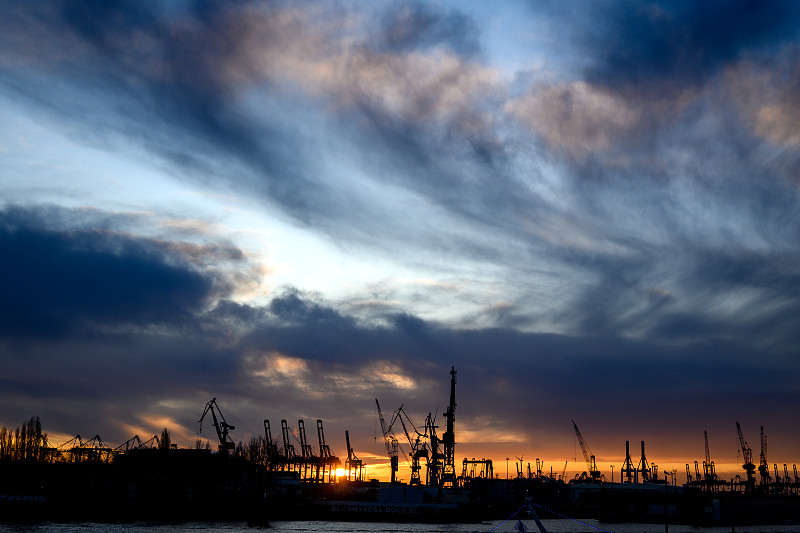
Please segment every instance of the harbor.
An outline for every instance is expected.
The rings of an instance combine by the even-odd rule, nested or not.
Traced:
[[[751,461],[752,452],[742,437],[745,476],[721,481],[709,456],[693,477],[687,462],[687,483],[678,484],[674,473],[661,473],[647,460],[643,441],[638,466],[633,463],[628,442],[619,481],[606,478],[597,468],[595,457],[574,421],[573,425],[588,469],[568,480],[564,473],[544,472],[538,459],[534,469],[517,464],[516,475],[504,479],[494,472],[492,460],[464,458],[456,469],[456,370],[452,367],[443,434],[439,437],[433,413],[419,429],[400,406],[387,422],[376,398],[376,406],[392,476],[386,481],[366,477],[364,460],[359,459],[346,431],[347,455],[340,460],[327,443],[322,420],[317,420],[318,447],[310,444],[303,419],[298,421],[297,444],[286,420],[281,420],[281,441],[273,437],[269,420],[264,420],[264,435],[245,446],[234,442],[231,433],[236,427],[227,421],[215,398],[207,403],[198,424],[210,421],[219,442],[215,450],[198,442],[194,449],[172,445],[168,430],[144,443],[138,436],[113,449],[98,436],[86,442],[78,436],[60,447],[50,447],[38,419],[33,418],[12,434],[4,428],[0,456],[0,510],[3,521],[30,520],[132,522],[141,520],[245,522],[255,526],[280,521],[315,520],[327,522],[476,523],[502,519],[593,520],[606,524],[636,523],[675,524],[706,527],[763,524],[791,525],[800,522],[800,484],[796,476],[770,474],[764,452],[758,469]],[[410,463],[411,483],[404,483],[396,478],[401,455]]]

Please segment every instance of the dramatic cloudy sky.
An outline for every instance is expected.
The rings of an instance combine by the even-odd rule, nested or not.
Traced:
[[[438,2],[20,1],[0,0],[0,423],[12,427],[37,414],[53,439],[98,435],[113,445],[169,427],[180,444],[193,445],[204,404],[215,396],[239,441],[262,433],[262,419],[324,422],[328,444],[345,456],[344,431],[349,430],[358,454],[373,466],[386,461],[376,428],[375,397],[389,416],[401,404],[417,422],[447,406],[451,365],[457,369],[457,457],[493,457],[503,475],[505,457],[541,458],[556,469],[582,470],[571,419],[576,421],[604,471],[623,461],[625,440],[630,440],[636,463],[641,439],[662,471],[703,459],[703,431],[708,429],[712,460],[736,468],[738,420],[757,459],[760,425],[769,437],[769,463],[800,462],[800,84],[800,3],[791,1]],[[210,425],[199,436],[214,440]]]

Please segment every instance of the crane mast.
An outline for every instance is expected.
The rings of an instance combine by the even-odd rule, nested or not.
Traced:
[[[443,470],[440,482],[440,486],[448,485],[454,487],[456,484],[455,455],[455,435],[454,428],[455,416],[454,412],[456,407],[455,396],[456,374],[454,367],[451,367],[451,373],[450,402],[447,410],[444,414],[446,421],[446,429],[442,439],[444,451],[444,457]]]

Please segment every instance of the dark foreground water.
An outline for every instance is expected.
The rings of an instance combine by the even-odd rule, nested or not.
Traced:
[[[197,523],[167,524],[144,522],[123,524],[75,523],[66,524],[48,523],[17,525],[0,525],[0,533],[24,532],[39,533],[151,533],[169,533],[180,532],[211,533],[219,532],[232,533],[254,533],[258,531],[273,533],[321,533],[325,532],[348,533],[387,533],[398,532],[421,533],[515,533],[516,519],[505,522],[498,521],[475,524],[395,524],[387,523],[297,521],[287,522],[273,521],[269,529],[250,527],[244,523]],[[596,533],[600,532],[623,533],[731,533],[732,527],[696,527],[676,525],[630,524],[606,524],[591,520],[579,522],[568,520],[542,520],[543,524],[549,533]],[[734,533],[800,533],[800,525],[768,525],[762,526],[743,526],[733,528]],[[522,520],[530,533],[540,533],[533,520]]]

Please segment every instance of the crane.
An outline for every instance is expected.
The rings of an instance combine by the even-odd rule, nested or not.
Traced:
[[[399,466],[398,454],[399,444],[397,440],[390,432],[387,426],[384,418],[377,397],[376,400],[377,411],[387,452],[390,458],[391,478],[391,483],[396,483],[396,476]]]
[[[747,444],[743,437],[742,431],[739,422],[736,422],[737,431],[744,462],[742,466],[747,475],[747,480],[746,491],[752,491],[755,486],[755,477],[754,479],[755,466],[752,462],[752,451]]]
[[[428,412],[425,423],[425,434],[428,435],[429,440],[430,454],[427,461],[427,484],[430,486],[439,486],[443,470],[443,466],[442,455],[439,450],[440,440],[436,431],[437,426],[435,420],[439,409],[438,404],[435,413]]]
[[[390,430],[396,420],[399,420],[409,444],[411,452],[411,474],[410,485],[421,485],[420,469],[421,471],[420,458],[428,458],[428,451],[423,440],[427,435],[419,432],[413,423],[410,418],[401,405],[394,413],[392,421],[389,426]],[[412,438],[403,419],[404,416],[411,426],[415,434],[415,439]]]
[[[267,457],[270,465],[274,468],[278,467],[283,468],[283,461],[276,442],[272,436],[270,424],[270,420],[266,419],[264,421],[266,449],[267,453]]]
[[[301,448],[302,479],[306,479],[309,474],[318,478],[319,474],[319,464],[318,457],[314,454],[314,450],[308,441],[305,429],[304,422],[301,418],[298,422],[298,430]]]
[[[362,481],[363,477],[362,474],[363,464],[362,460],[357,457],[350,443],[349,435],[349,431],[346,430],[345,432],[348,455],[346,462],[346,472],[347,480],[350,481],[351,473],[356,481]]]
[[[212,398],[206,405],[203,413],[199,421],[200,427],[198,434],[202,431],[202,422],[206,415],[210,412],[212,417],[213,422],[219,441],[219,452],[226,456],[235,449],[235,444],[229,436],[229,430],[234,430],[235,427],[227,423],[216,401],[216,398]],[[217,416],[219,414],[219,420]]]
[[[290,440],[290,432],[287,420],[282,418],[281,423],[281,429],[284,452],[285,463],[288,470],[293,470],[298,464],[298,459],[294,445]]]
[[[704,430],[705,452],[705,459],[703,463],[705,484],[705,487],[708,492],[714,492],[716,489],[716,481],[717,481],[714,462],[710,460],[710,456],[707,432],[707,430]]]
[[[328,474],[330,482],[335,478],[336,472],[336,468],[341,462],[338,457],[335,456],[326,442],[324,434],[323,424],[321,419],[317,419],[317,427],[320,455],[319,461],[322,468],[322,478],[324,482],[326,470],[327,469]]]
[[[448,407],[444,414],[446,422],[446,430],[442,438],[444,453],[443,470],[439,482],[441,486],[447,485],[455,487],[457,483],[455,468],[455,434],[454,430],[455,414],[454,412],[456,407],[455,396],[456,372],[453,365],[450,372],[451,376],[450,399]]]
[[[767,461],[767,438],[764,432],[764,428],[762,425],[760,428],[761,443],[760,462],[758,469],[760,475],[762,487],[766,488],[769,484],[771,480],[770,479],[769,469]]]
[[[600,471],[597,469],[595,457],[592,453],[582,436],[574,420],[572,420],[575,432],[587,465],[589,477],[590,477],[592,483],[600,481]]]

